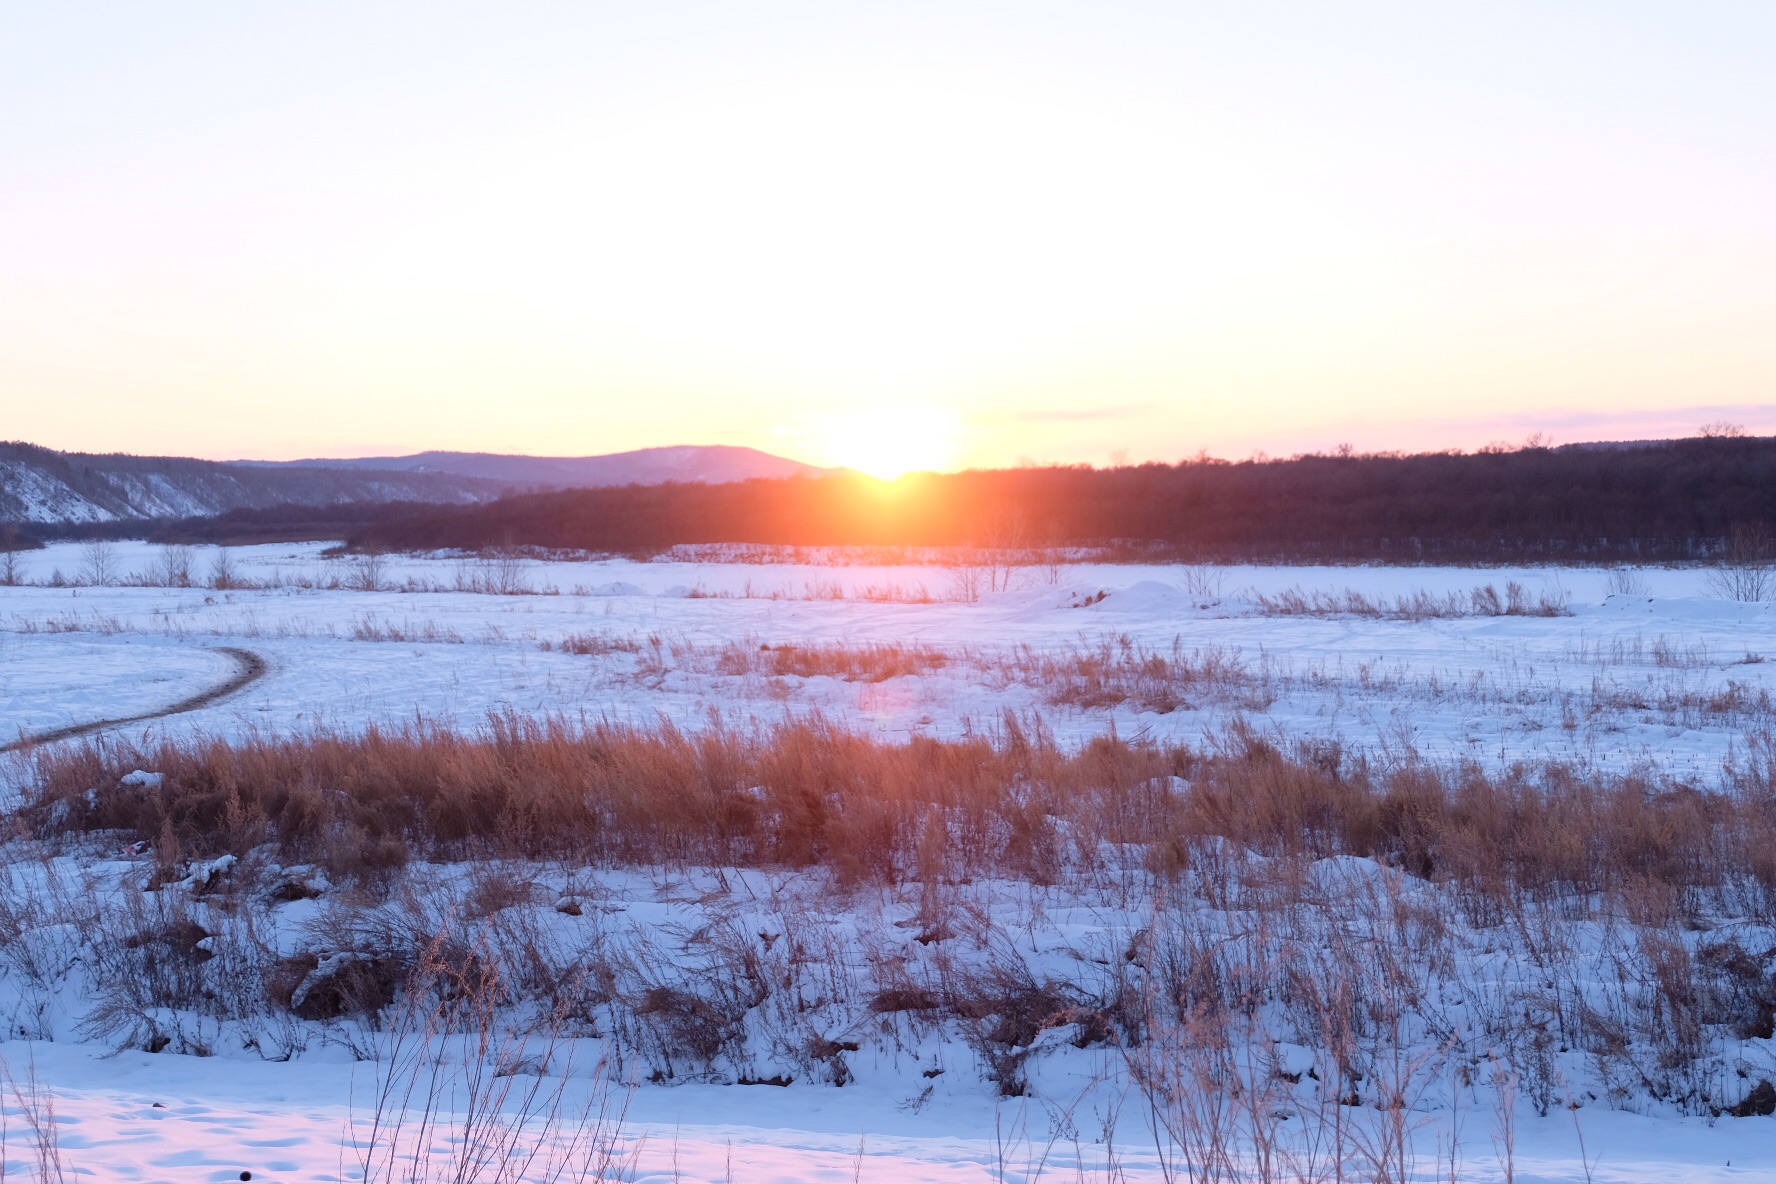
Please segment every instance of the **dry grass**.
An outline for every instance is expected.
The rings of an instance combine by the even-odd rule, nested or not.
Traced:
[[[464,639],[459,631],[428,620],[418,624],[408,621],[397,623],[380,618],[373,614],[366,614],[352,623],[349,637],[357,641],[440,644],[464,644]]]
[[[1026,687],[1042,705],[1080,711],[1132,710],[1159,713],[1181,710],[1261,712],[1292,696],[1348,695],[1360,701],[1381,699],[1431,712],[1461,708],[1517,715],[1529,726],[1610,733],[1629,723],[1755,731],[1776,724],[1776,701],[1756,681],[1709,678],[1707,672],[1765,660],[1750,652],[1729,663],[1702,644],[1661,636],[1595,641],[1582,637],[1566,647],[1563,659],[1593,668],[1589,684],[1576,686],[1561,671],[1509,659],[1500,668],[1454,677],[1443,671],[1417,672],[1409,664],[1332,660],[1292,666],[1267,651],[1248,661],[1238,649],[1214,646],[1186,647],[1180,635],[1168,646],[1145,644],[1125,634],[1054,648],[936,647],[898,643],[764,643],[755,639],[711,645],[648,634],[645,638],[590,632],[538,643],[541,647],[610,661],[609,677],[657,688],[676,675],[709,680],[689,683],[708,693],[786,699],[797,690],[783,678],[822,676],[869,683],[945,670],[956,682],[972,682],[996,692]]]
[[[1102,738],[1071,752],[1008,718],[994,738],[885,744],[813,718],[761,730],[646,728],[500,717],[474,735],[418,724],[348,735],[170,741],[146,750],[116,739],[46,750],[36,757],[36,789],[20,818],[41,834],[110,829],[153,843],[176,841],[188,855],[243,854],[267,841],[338,876],[373,878],[415,853],[567,857],[606,863],[830,867],[849,880],[888,883],[922,877],[921,867],[1052,881],[1064,868],[1091,864],[1102,844],[1139,844],[1158,868],[1212,836],[1270,855],[1370,856],[1419,876],[1493,896],[1664,892],[1683,902],[1711,898],[1760,915],[1776,904],[1776,745],[1755,737],[1731,769],[1733,792],[1708,793],[1647,775],[1589,776],[1559,765],[1498,774],[1412,762],[1386,769],[1327,745],[1286,751],[1241,725],[1209,751]],[[164,773],[161,787],[121,784],[121,775],[139,767]]]
[[[1448,618],[1513,616],[1556,617],[1570,614],[1570,596],[1556,584],[1532,595],[1520,582],[1508,582],[1502,595],[1494,585],[1477,586],[1466,593],[1452,592],[1440,595],[1423,589],[1397,597],[1371,596],[1351,587],[1339,592],[1293,588],[1274,595],[1256,593],[1253,602],[1262,616],[1318,616],[1341,615],[1413,621]]]
[[[430,1039],[489,1032],[494,1009],[549,1040],[599,1032],[629,1080],[846,1083],[856,1051],[901,1055],[941,1036],[1006,1097],[1036,1090],[1042,1058],[1060,1044],[1122,1057],[1172,1145],[1223,1169],[1272,1155],[1273,1178],[1421,1179],[1413,1133],[1433,1099],[1515,1091],[1543,1114],[1563,1105],[1575,1054],[1597,1099],[1628,1106],[1652,1096],[1704,1115],[1755,1111],[1758,1083],[1723,1068],[1776,1031],[1776,977],[1766,971],[1776,898],[1776,737],[1753,736],[1715,793],[1648,776],[1599,777],[1556,765],[1501,774],[1408,761],[1383,767],[1327,745],[1285,748],[1239,726],[1208,748],[1167,747],[1104,737],[1074,751],[1009,718],[989,738],[888,744],[809,719],[759,731],[649,729],[498,719],[473,736],[433,728],[134,748],[113,742],[39,753],[36,790],[12,822],[50,849],[141,837],[157,869],[127,908],[16,869],[0,879],[0,959],[44,1001],[76,960],[108,984],[87,1022],[118,1043],[201,1052],[231,1023],[270,1050],[300,1047],[305,1025],[361,1045],[378,1026]],[[664,931],[605,907],[589,867],[637,868],[698,920]],[[288,898],[293,865],[332,879],[294,953],[255,932],[255,913]],[[1085,902],[1128,920],[1093,938],[1063,921],[1074,963],[1028,963],[1035,936]],[[192,861],[229,851],[243,858],[227,876],[198,875]],[[487,1008],[438,1027],[445,997]],[[120,784],[137,766],[166,774],[159,788]],[[404,865],[414,855],[472,866]]]
[[[1016,683],[1034,688],[1047,705],[1091,710],[1128,705],[1140,710],[1164,713],[1209,703],[1250,710],[1265,710],[1279,694],[1275,677],[1268,669],[1251,670],[1236,651],[1214,646],[1186,649],[1179,638],[1167,649],[1150,649],[1123,635],[1065,650],[1049,652],[1024,645],[1002,659],[978,654],[974,661],[990,681]]]
[[[891,678],[926,674],[943,668],[950,659],[941,651],[923,645],[895,643],[833,644],[767,644],[731,643],[722,647],[715,661],[715,672],[726,675],[757,674],[776,677],[832,677],[848,681],[881,682]]]
[[[557,651],[582,656],[603,657],[618,653],[633,654],[641,652],[641,643],[631,638],[605,633],[587,632],[569,635],[555,642],[543,640],[539,647],[546,652]]]

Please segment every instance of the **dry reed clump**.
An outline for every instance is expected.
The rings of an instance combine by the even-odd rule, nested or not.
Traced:
[[[832,677],[848,681],[881,682],[891,678],[927,674],[944,667],[950,659],[943,652],[924,645],[894,643],[834,644],[759,644],[730,643],[721,649],[715,660],[715,672],[726,675],[754,674],[778,677]]]
[[[367,614],[354,621],[349,634],[354,641],[441,644],[464,644],[464,638],[460,632],[432,621],[427,621],[417,625],[409,621],[398,623],[383,620],[372,614]]]
[[[1382,595],[1371,596],[1351,587],[1339,592],[1293,588],[1274,595],[1256,594],[1253,601],[1262,616],[1310,616],[1343,615],[1412,621],[1447,618],[1512,616],[1555,617],[1570,615],[1570,596],[1555,583],[1533,595],[1520,582],[1509,581],[1502,595],[1495,585],[1476,586],[1467,593],[1452,592],[1440,595],[1424,589],[1389,599]]]
[[[541,649],[546,652],[557,651],[580,656],[603,657],[618,653],[637,654],[641,652],[642,644],[634,639],[605,633],[584,632],[567,636],[558,641],[545,640],[539,643]]]
[[[1129,704],[1140,710],[1164,713],[1196,706],[1201,699],[1254,711],[1267,709],[1278,695],[1276,681],[1269,669],[1250,670],[1235,651],[1213,646],[1187,649],[1175,638],[1169,650],[1144,647],[1126,635],[1105,639],[1096,644],[1053,653],[1024,645],[1004,658],[976,657],[975,662],[992,680],[1034,687],[1048,705],[1095,710]]]
[[[1776,778],[1771,741],[1756,737],[1730,769],[1731,791],[1715,794],[1641,775],[1584,774],[1560,765],[1495,774],[1412,762],[1383,769],[1331,747],[1284,749],[1238,724],[1207,751],[1102,737],[1073,752],[1008,717],[995,738],[882,742],[812,718],[756,730],[591,725],[501,716],[474,734],[423,724],[281,738],[169,740],[148,748],[109,738],[37,753],[36,786],[19,819],[42,835],[111,830],[152,843],[177,843],[189,857],[244,854],[269,841],[286,857],[316,862],[334,876],[374,882],[414,856],[561,857],[628,865],[828,866],[852,882],[895,883],[941,871],[1051,882],[1065,868],[1096,861],[1101,844],[1136,844],[1161,868],[1213,836],[1268,855],[1364,856],[1484,895],[1669,892],[1685,909],[1704,896],[1765,916],[1776,906]],[[164,774],[160,784],[125,783],[124,774],[144,767]]]

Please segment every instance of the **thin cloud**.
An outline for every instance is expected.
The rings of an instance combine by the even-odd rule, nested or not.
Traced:
[[[1141,403],[1097,408],[1074,409],[1037,410],[1019,412],[1009,417],[1017,422],[1028,423],[1071,422],[1114,420],[1134,418],[1155,410],[1155,405],[1148,403]]]

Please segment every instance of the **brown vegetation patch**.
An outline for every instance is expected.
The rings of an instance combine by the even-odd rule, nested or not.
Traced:
[[[1760,903],[1776,883],[1776,742],[1753,735],[1726,792],[1707,792],[1648,774],[1602,775],[1556,766],[1489,774],[1476,767],[1406,763],[1384,769],[1332,747],[1285,749],[1239,726],[1208,751],[1103,737],[1072,751],[1008,718],[994,737],[885,743],[812,719],[754,731],[589,726],[505,717],[470,735],[425,725],[286,738],[168,740],[150,748],[108,739],[37,754],[35,791],[19,819],[42,835],[88,830],[115,831],[203,858],[274,843],[285,857],[320,864],[335,881],[377,882],[413,855],[568,858],[612,864],[829,866],[843,881],[885,883],[996,874],[1045,883],[1068,867],[1091,868],[1106,845],[1136,845],[1157,872],[1185,867],[1213,837],[1268,855],[1371,857],[1425,879],[1456,882],[1477,893],[1612,893],[1640,920],[1680,916],[1698,893],[1747,892]],[[530,900],[528,887],[489,879],[472,907],[493,911]],[[165,774],[160,785],[121,784],[122,774],[141,767]]]

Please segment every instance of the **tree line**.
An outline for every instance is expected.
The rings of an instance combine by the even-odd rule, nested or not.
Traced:
[[[1690,561],[1717,557],[1737,539],[1770,538],[1776,525],[1776,438],[1718,437],[1617,445],[1588,444],[1462,453],[1318,455],[1230,462],[1211,458],[1111,468],[1039,467],[912,475],[890,483],[855,474],[752,480],[729,484],[658,484],[527,493],[467,506],[403,503],[240,508],[214,517],[107,523],[18,524],[0,528],[0,550],[36,546],[43,537],[142,537],[165,542],[250,543],[344,538],[356,550],[537,548],[651,556],[679,544],[722,543],[805,546],[1091,548],[1108,557],[1197,561],[1386,562],[1415,563]]]
[[[1576,445],[1474,453],[1318,455],[1230,462],[1212,459],[1113,468],[1045,467],[913,475],[888,483],[853,474],[754,480],[724,485],[670,484],[528,493],[473,507],[394,507],[350,531],[354,548],[419,549],[523,546],[648,555],[678,544],[739,543],[816,546],[1105,547],[1126,553],[1203,560],[1382,561],[1386,562],[1695,560],[1718,553],[1730,537],[1767,529],[1776,519],[1776,438],[1698,438],[1633,445]]]

